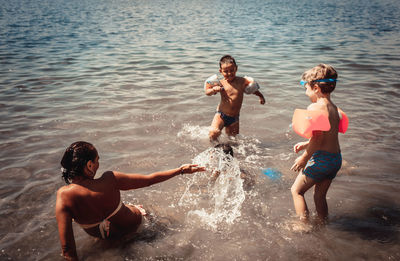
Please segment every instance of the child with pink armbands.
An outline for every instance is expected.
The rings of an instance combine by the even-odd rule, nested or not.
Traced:
[[[324,64],[319,65],[303,73],[301,83],[305,89],[305,93],[310,99],[312,103],[308,106],[307,111],[318,111],[327,118],[328,124],[328,129],[320,130],[314,128],[310,134],[310,138],[306,141],[297,143],[294,147],[294,152],[297,153],[304,150],[304,153],[296,159],[291,169],[300,172],[291,188],[296,214],[304,221],[308,221],[309,217],[309,211],[304,196],[305,192],[315,185],[314,200],[319,221],[324,222],[328,215],[328,207],[326,199],[326,195],[332,181],[341,167],[342,161],[341,152],[338,137],[339,130],[342,131],[341,122],[341,116],[336,105],[332,102],[330,94],[335,89],[337,80],[337,72],[332,66]],[[301,135],[298,131],[299,126],[293,126],[296,132]]]

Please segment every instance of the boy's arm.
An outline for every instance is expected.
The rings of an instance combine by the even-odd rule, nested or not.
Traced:
[[[302,142],[300,142],[294,145],[293,149],[295,153],[297,153],[302,150],[303,150],[308,146],[309,142],[309,140]]]
[[[214,85],[207,83],[205,87],[205,94],[208,96],[214,95],[223,90],[223,89],[224,88],[219,85]]]
[[[259,97],[260,103],[261,104],[265,104],[265,99],[263,95],[259,90],[260,87],[259,86],[257,82],[251,77],[245,76],[244,79],[244,93],[249,94],[253,94]]]
[[[302,169],[306,166],[307,162],[315,152],[316,151],[317,151],[320,146],[322,142],[322,131],[314,131],[312,136],[309,140],[307,145],[305,145],[305,149],[304,153],[295,160],[295,162],[291,168],[291,170],[298,171]]]
[[[255,92],[254,91],[254,95],[258,96],[260,100],[260,104],[265,104],[265,99],[262,93],[258,90]]]
[[[316,151],[320,148],[323,138],[323,132],[321,131],[313,131],[312,133],[312,137],[309,139],[308,144],[304,146],[305,150],[303,154],[299,157],[296,159],[294,164],[291,168],[291,170],[298,171],[299,171],[304,168],[307,163],[307,162],[315,152]],[[307,110],[319,110],[323,109],[323,107],[315,103],[311,103],[307,108]]]

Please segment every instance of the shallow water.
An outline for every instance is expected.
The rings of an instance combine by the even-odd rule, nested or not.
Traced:
[[[227,52],[236,58],[240,75],[250,75],[260,83],[267,102],[261,107],[256,96],[246,96],[241,113],[241,133],[234,143],[235,160],[222,177],[226,182],[210,184],[205,173],[175,178],[148,188],[121,193],[125,202],[142,203],[152,214],[153,220],[139,237],[112,243],[97,242],[77,227],[73,227],[81,260],[345,260],[400,260],[399,143],[397,135],[400,131],[399,100],[400,42],[399,2],[394,0],[372,1],[261,1],[133,1],[115,0],[92,1],[0,0],[0,217],[0,260],[58,260],[60,251],[54,212],[56,190],[62,185],[59,162],[65,147],[77,140],[87,140],[97,147],[101,157],[99,174],[107,170],[144,173],[175,167],[192,161],[209,164],[207,134],[218,100],[218,96],[208,97],[203,94],[203,80],[218,71],[218,59]],[[327,193],[331,221],[327,226],[304,233],[296,231],[290,188],[296,174],[288,170],[296,157],[291,147],[301,139],[292,132],[290,124],[293,109],[307,107],[308,100],[298,82],[302,72],[322,62],[332,64],[339,72],[339,81],[332,100],[350,116],[349,131],[340,137],[344,165]],[[260,172],[265,168],[276,168],[283,174],[279,180],[271,180]],[[240,179],[240,169],[247,171],[251,181]],[[313,211],[312,191],[305,195]]]

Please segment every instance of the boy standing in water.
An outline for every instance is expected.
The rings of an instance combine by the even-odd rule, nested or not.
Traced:
[[[233,57],[226,55],[221,58],[219,63],[220,67],[219,71],[224,78],[221,81],[213,82],[206,81],[205,86],[205,94],[209,96],[220,93],[221,99],[211,125],[211,129],[209,133],[209,137],[211,141],[217,140],[221,133],[221,131],[224,127],[228,136],[236,136],[239,132],[239,115],[243,100],[243,95],[244,93],[257,95],[260,100],[260,104],[264,104],[265,100],[263,94],[258,90],[259,88],[258,84],[250,77],[237,77],[236,74],[238,67]]]
[[[304,221],[308,221],[309,213],[303,194],[315,184],[314,195],[314,200],[318,217],[321,222],[325,221],[328,215],[328,208],[326,199],[326,195],[332,181],[341,167],[342,161],[338,137],[339,124],[340,118],[337,107],[331,100],[330,93],[334,90],[336,85],[337,73],[333,67],[329,65],[321,64],[303,73],[301,83],[306,89],[305,93],[310,99],[312,103],[308,106],[308,110],[323,111],[329,116],[330,130],[326,131],[314,131],[312,136],[308,141],[297,143],[294,147],[294,152],[297,153],[304,149],[304,153],[296,159],[291,169],[300,172],[291,188],[296,214]]]

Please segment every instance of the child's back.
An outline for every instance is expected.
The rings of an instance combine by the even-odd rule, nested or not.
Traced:
[[[319,102],[311,104],[308,108],[310,110],[320,110],[325,112],[329,115],[330,131],[321,131],[314,134],[322,136],[319,138],[321,139],[316,149],[333,153],[340,153],[340,147],[339,143],[338,136],[340,117],[338,111],[338,109],[334,103],[329,100],[324,100],[323,102]]]

